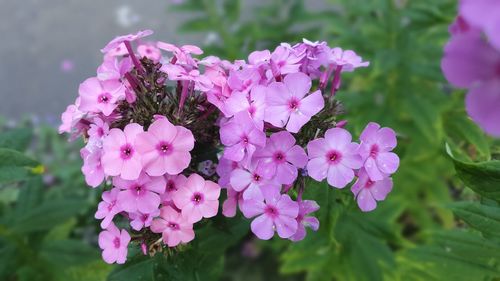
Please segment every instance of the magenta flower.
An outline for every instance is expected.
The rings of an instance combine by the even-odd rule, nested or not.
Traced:
[[[80,111],[96,113],[102,113],[106,116],[109,116],[117,106],[117,100],[124,98],[124,89],[118,80],[110,80],[103,82],[94,77],[86,79],[80,86],[79,89],[80,104],[79,109]]]
[[[264,201],[252,199],[253,200],[245,200],[242,204],[241,209],[245,217],[250,218],[257,216],[259,216],[251,222],[251,231],[260,239],[267,240],[273,237],[275,230],[276,230],[280,238],[290,238],[297,230],[298,225],[296,219],[299,209],[297,202],[294,202],[288,195],[280,193],[278,188],[268,188],[263,190],[264,196]]]
[[[106,174],[112,176],[120,176],[126,180],[134,180],[138,178],[142,170],[141,157],[134,144],[138,134],[143,132],[143,127],[136,123],[133,123],[126,126],[123,131],[117,128],[111,129],[108,136],[103,141],[103,148],[104,152],[101,161]]]
[[[175,194],[177,193],[180,188],[186,184],[187,180],[187,179],[184,175],[180,174],[178,175],[167,175],[165,176],[166,182],[166,187],[165,192],[161,194],[161,201],[163,205],[167,205],[167,203],[173,203],[173,199]]]
[[[265,121],[266,121],[277,127],[285,127],[289,132],[296,133],[300,130],[300,128],[310,120],[312,116],[319,112],[324,106],[324,100],[320,91],[318,90],[306,96],[311,88],[311,78],[303,73],[293,73],[286,76],[283,82],[275,82],[270,84],[267,89],[267,99],[266,97],[267,106],[265,114]]]
[[[164,177],[151,177],[143,173],[135,180],[125,180],[119,177],[115,177],[113,180],[113,185],[121,189],[120,193],[118,195],[118,201],[123,210],[130,213],[131,212],[152,213],[158,209],[161,200],[159,195],[165,191],[165,181]]]
[[[222,188],[226,188],[229,186],[230,182],[230,178],[231,174],[235,169],[240,167],[239,163],[225,158],[220,158],[218,164],[216,168],[217,175],[219,176],[219,180],[218,183]]]
[[[496,137],[500,137],[500,79],[495,79],[479,85],[469,90],[465,102],[467,112],[474,121],[478,123],[483,130],[489,134]]]
[[[480,28],[484,32],[488,39],[488,41],[500,51],[500,3],[496,0],[462,0],[460,3],[460,7],[459,11],[466,21],[475,27]]]
[[[360,67],[365,67],[369,66],[369,62],[363,62],[361,57],[357,55],[354,51],[350,50],[343,50],[338,47],[332,49],[329,58],[329,63],[338,66],[342,66],[342,71],[346,71],[348,72]]]
[[[114,216],[122,211],[121,207],[117,204],[118,200],[117,197],[120,190],[118,188],[114,188],[109,191],[103,192],[102,197],[103,201],[98,204],[98,209],[95,215],[95,219],[103,219],[100,226],[104,229],[108,228],[114,217]]]
[[[126,230],[119,230],[112,222],[106,230],[102,231],[99,235],[98,242],[100,248],[103,249],[102,257],[105,262],[109,264],[115,263],[121,264],[125,263],[127,257],[128,249],[128,245],[131,239],[130,236]]]
[[[375,209],[377,205],[377,201],[381,201],[385,199],[388,194],[392,189],[393,185],[392,179],[388,177],[382,179],[378,181],[372,181],[369,176],[365,169],[361,169],[358,174],[358,179],[352,186],[351,190],[355,197],[357,201],[358,205],[362,211],[367,212],[371,211]]]
[[[258,70],[254,68],[246,67],[244,68],[230,71],[227,81],[229,87],[235,92],[248,93],[252,88],[255,85],[261,80],[261,76]]]
[[[104,58],[103,63],[98,67],[97,72],[97,78],[102,81],[113,80],[117,81],[123,77],[125,73],[130,71],[132,68],[132,62],[129,57],[119,60],[113,56],[108,56]]]
[[[142,44],[137,47],[137,51],[140,57],[145,57],[153,61],[154,62],[159,62],[161,58],[161,52],[159,49],[152,45],[148,44]]]
[[[358,143],[351,142],[352,138],[350,134],[347,130],[339,128],[333,128],[326,131],[325,137],[316,139],[308,143],[307,148],[308,154],[310,159],[307,165],[307,169],[309,176],[318,181],[322,181],[325,177],[330,185],[337,188],[343,188],[354,179],[354,169],[360,169],[363,163],[361,157],[358,153]]]
[[[226,217],[234,217],[236,214],[237,207],[242,205],[243,199],[243,192],[239,192],[230,187],[227,187],[227,198],[224,202],[222,208],[222,214]]]
[[[375,181],[382,180],[387,175],[393,174],[397,169],[399,165],[399,157],[394,153],[390,151],[395,148],[397,144],[396,135],[392,129],[385,127],[381,129],[379,124],[372,122],[370,122],[363,131],[360,137],[361,143],[359,147],[359,152],[363,159],[365,168],[371,180]]]
[[[135,212],[129,213],[130,223],[131,226],[134,230],[139,231],[143,228],[145,227],[149,227],[151,225],[153,218],[157,217],[160,213],[160,209],[157,209],[151,213],[147,213]]]
[[[177,207],[182,210],[182,216],[190,223],[194,223],[199,221],[203,218],[209,218],[215,216],[218,211],[219,199],[221,187],[212,181],[205,181],[202,177],[197,174],[191,174],[188,178],[186,184],[179,189],[174,195],[174,202]]]
[[[296,218],[298,226],[296,233],[288,239],[295,241],[299,241],[304,239],[306,235],[306,227],[310,227],[313,231],[317,231],[319,227],[319,220],[315,217],[307,215],[316,211],[320,208],[316,202],[312,200],[304,200],[302,201],[298,201],[299,208],[299,212],[297,218]]]
[[[150,125],[147,132],[139,134],[135,142],[135,146],[142,156],[142,164],[146,172],[152,176],[160,176],[166,173],[173,175],[178,174],[188,167],[191,160],[191,156],[189,152],[194,148],[194,138],[191,131],[181,126],[175,126],[170,123],[167,118],[159,118]]]
[[[139,39],[150,35],[154,32],[150,30],[144,30],[138,32],[134,34],[129,34],[116,37],[112,40],[102,49],[101,50],[102,53],[107,53],[112,50],[115,49],[120,46],[123,46],[122,43],[127,41],[132,42]]]
[[[307,155],[302,147],[295,145],[296,142],[294,137],[287,131],[282,131],[271,135],[267,140],[265,148],[259,150],[254,154],[254,158],[258,163],[257,171],[261,174],[268,178],[274,177],[277,182],[281,184],[292,184],[298,176],[297,168],[303,168],[307,165],[308,159]]]
[[[242,111],[247,111],[256,124],[259,124],[259,128],[263,128],[263,123],[265,112],[266,88],[263,86],[258,85],[258,86],[253,87],[249,93],[237,92],[233,93],[226,101],[226,110],[231,116]]]
[[[262,200],[262,189],[266,188],[279,187],[277,183],[271,180],[272,176],[265,176],[257,171],[257,163],[252,161],[246,168],[237,168],[231,173],[230,180],[231,187],[238,192],[242,192],[245,200],[253,199]]]
[[[220,130],[220,135],[221,141],[226,147],[224,150],[224,158],[226,158],[235,161],[241,161],[246,157],[250,160],[257,147],[265,147],[266,138],[265,133],[258,129],[253,121],[246,112],[242,112],[235,115],[231,121],[223,125]]]
[[[182,215],[170,206],[165,206],[160,209],[160,217],[153,220],[150,229],[155,233],[162,233],[162,241],[170,247],[174,247],[181,243],[187,243],[193,240],[195,236],[193,229],[193,224],[188,222]]]
[[[86,183],[90,186],[94,188],[98,186],[104,181],[105,177],[104,171],[101,163],[101,159],[102,151],[99,149],[95,149],[91,153],[87,148],[83,148],[79,151],[83,160],[83,165],[81,170],[84,175]]]
[[[304,56],[298,56],[289,49],[283,46],[279,46],[272,52],[270,60],[272,77],[276,77],[280,75],[283,75],[291,73],[297,73],[301,65],[300,62]]]

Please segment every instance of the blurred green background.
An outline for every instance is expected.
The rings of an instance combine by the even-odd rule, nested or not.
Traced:
[[[487,137],[466,117],[463,103],[464,93],[449,88],[439,68],[443,46],[449,38],[447,27],[455,18],[457,0],[325,0],[320,9],[312,10],[301,0],[273,0],[249,6],[238,0],[186,0],[171,6],[164,16],[185,14],[184,20],[178,24],[177,37],[202,35],[206,37],[203,47],[205,53],[232,59],[245,59],[252,50],[272,49],[282,42],[296,43],[303,39],[327,41],[329,45],[354,50],[371,63],[369,67],[346,75],[338,97],[347,108],[348,127],[357,137],[368,121],[374,121],[393,128],[398,132],[398,153],[401,158],[400,170],[394,175],[394,191],[372,213],[360,213],[348,189],[334,190],[323,184],[308,182],[305,198],[316,199],[322,208],[317,213],[321,223],[319,232],[310,232],[304,241],[295,244],[285,240],[258,241],[250,235],[247,221],[240,218],[228,219],[218,218],[198,231],[196,240],[181,253],[167,257],[160,254],[150,259],[131,250],[126,266],[107,265],[102,261],[96,244],[99,225],[93,216],[102,190],[86,188],[80,169],[79,151],[82,142],[67,143],[66,136],[59,136],[53,126],[27,119],[14,123],[2,118],[0,125],[0,280],[97,280],[429,280],[500,280],[500,163],[500,142]]]

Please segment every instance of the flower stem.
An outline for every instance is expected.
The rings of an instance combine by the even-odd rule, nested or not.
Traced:
[[[130,41],[124,41],[124,45],[125,45],[133,63],[137,70],[140,74],[144,74],[144,69],[142,65],[137,58],[134,53],[132,49],[132,47]]]

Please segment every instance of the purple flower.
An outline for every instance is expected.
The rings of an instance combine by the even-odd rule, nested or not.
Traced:
[[[296,142],[294,137],[288,131],[282,131],[271,135],[267,140],[265,148],[259,150],[254,154],[254,158],[258,163],[257,171],[261,174],[268,178],[275,177],[275,181],[281,184],[292,184],[298,176],[297,168],[304,168],[308,162],[308,158],[303,148],[295,144]]]
[[[282,75],[298,72],[301,65],[300,62],[303,56],[298,56],[289,49],[283,46],[278,46],[271,55],[270,61],[271,67],[271,71],[272,77],[276,77]]]
[[[351,142],[352,138],[350,134],[347,130],[340,128],[333,128],[326,131],[325,138],[318,138],[308,143],[307,148],[308,154],[310,159],[307,165],[307,169],[309,176],[318,181],[322,181],[325,177],[330,185],[337,188],[343,188],[354,179],[354,169],[359,169],[362,165],[362,159],[358,152],[358,143]]]
[[[86,183],[90,186],[95,188],[101,184],[104,180],[105,176],[101,161],[102,149],[95,149],[91,153],[87,148],[83,148],[79,151],[83,160],[83,165],[81,170],[84,175]]]
[[[115,38],[111,41],[102,49],[101,50],[102,53],[107,53],[112,50],[117,48],[117,47],[121,46],[122,43],[127,41],[131,42],[136,40],[150,35],[154,32],[150,30],[144,30],[138,32],[134,34],[130,34],[119,36]]]
[[[329,59],[329,63],[338,66],[342,66],[342,71],[348,71],[346,72],[352,71],[356,68],[369,66],[369,62],[363,62],[361,57],[357,55],[354,51],[350,50],[343,50],[338,47],[332,49]]]
[[[293,133],[297,133],[303,125],[307,123],[310,119],[324,107],[324,100],[320,91],[318,90],[306,96],[311,88],[311,78],[303,73],[293,73],[286,76],[283,82],[274,82],[269,85],[267,89],[267,96],[266,98],[267,106],[265,114],[265,120],[275,126],[280,128],[285,126],[288,131]]]
[[[273,237],[275,230],[276,230],[280,238],[290,238],[297,230],[298,225],[297,224],[296,217],[298,216],[299,208],[298,204],[291,199],[288,195],[280,193],[278,188],[267,188],[263,190],[264,196],[264,200],[258,200],[254,199],[250,200],[245,200],[242,205],[241,209],[245,217],[250,218],[257,216],[259,216],[251,222],[251,231],[260,239],[267,240]]]
[[[392,129],[385,127],[381,129],[379,124],[372,122],[370,122],[363,131],[360,137],[361,143],[359,148],[359,152],[363,159],[365,168],[371,180],[375,181],[382,180],[387,175],[393,174],[397,169],[399,165],[399,158],[395,153],[391,152],[397,145],[396,134]]]
[[[312,200],[305,200],[301,201],[298,201],[299,211],[298,215],[296,219],[298,224],[298,228],[295,234],[288,239],[295,241],[299,241],[304,239],[306,235],[306,227],[310,227],[313,231],[317,231],[319,227],[319,220],[315,217],[307,215],[316,211],[320,208],[316,202]]]
[[[244,68],[230,71],[227,82],[228,85],[232,91],[237,92],[248,93],[252,87],[258,83],[261,79],[261,76],[257,68],[246,67]]]
[[[272,181],[271,180],[272,176],[265,176],[257,171],[256,162],[252,162],[245,168],[237,168],[231,173],[230,180],[231,187],[238,192],[242,192],[244,200],[253,199],[262,199],[262,194],[261,190],[265,188],[270,188],[270,186],[278,187],[278,184]]]
[[[125,93],[121,83],[117,80],[110,80],[103,82],[94,77],[86,79],[80,86],[79,91],[80,103],[79,110],[86,112],[101,113],[108,117],[111,114],[117,106],[117,101],[125,97]]]
[[[158,209],[151,213],[147,213],[135,212],[129,213],[130,223],[131,226],[134,230],[139,231],[143,228],[145,227],[149,227],[151,225],[153,218],[158,216],[160,214],[160,210]]]
[[[124,211],[129,212],[153,213],[158,209],[161,200],[159,195],[165,191],[165,181],[164,177],[150,177],[146,174],[142,173],[137,180],[125,180],[119,177],[115,177],[113,180],[113,184],[121,190],[117,197],[120,205]]]
[[[473,26],[480,28],[484,32],[488,39],[488,41],[500,51],[500,2],[496,0],[462,0],[460,3],[460,8],[459,10],[464,19]]]
[[[101,223],[101,228],[106,229],[112,222],[114,216],[122,211],[121,207],[117,204],[118,202],[117,196],[120,190],[118,188],[114,188],[109,191],[103,192],[102,197],[103,201],[98,204],[98,209],[95,215],[95,219],[104,219]]]
[[[195,236],[193,229],[193,224],[188,222],[178,211],[169,206],[163,206],[160,211],[160,217],[153,220],[152,224],[150,228],[152,232],[157,233],[162,233],[162,241],[170,247],[174,247],[181,243],[187,243],[193,240]]]
[[[259,124],[259,128],[263,128],[263,123],[265,111],[266,89],[264,86],[259,85],[252,88],[251,92],[247,93],[241,92],[235,92],[227,99],[226,104],[226,110],[231,116],[242,111],[247,111],[256,124]]]
[[[99,235],[98,243],[100,248],[103,249],[102,257],[105,262],[109,264],[115,263],[121,264],[125,263],[128,251],[128,245],[131,239],[130,236],[126,230],[119,230],[112,222],[106,230],[102,231]]]
[[[365,169],[361,169],[358,174],[358,179],[353,185],[351,190],[356,198],[358,205],[362,211],[367,212],[371,211],[375,209],[377,205],[377,201],[385,200],[387,194],[391,191],[393,186],[393,182],[391,178],[387,177],[381,180],[377,181],[373,181],[369,178],[368,174]]]
[[[224,202],[222,208],[222,214],[227,217],[234,217],[236,214],[237,207],[242,205],[243,199],[243,192],[239,192],[233,189],[232,187],[228,186],[226,190],[227,190],[227,198]]]
[[[230,183],[230,176],[233,170],[240,167],[239,163],[225,158],[220,158],[216,170],[218,177],[219,175],[219,179],[218,184],[223,188],[227,188]]]
[[[257,147],[265,147],[266,138],[265,133],[258,129],[253,121],[250,117],[247,112],[242,112],[235,115],[231,121],[223,125],[220,130],[221,143],[227,147],[224,150],[224,158],[226,158],[235,161],[241,161],[246,157],[250,160]]]

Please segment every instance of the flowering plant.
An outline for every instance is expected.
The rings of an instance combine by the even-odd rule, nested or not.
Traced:
[[[235,216],[238,207],[246,218],[254,218],[250,229],[260,239],[271,239],[276,231],[279,237],[294,241],[303,240],[307,227],[317,231],[320,222],[312,215],[320,206],[314,201],[304,199],[305,179],[309,177],[317,181],[327,180],[329,186],[341,189],[356,180],[352,187],[353,196],[362,211],[371,211],[392,189],[391,176],[399,167],[399,158],[392,150],[397,146],[396,133],[391,129],[370,122],[361,134],[359,143],[353,142],[351,133],[345,129],[347,121],[337,119],[344,109],[335,96],[342,83],[341,74],[370,65],[352,51],[329,47],[325,42],[304,41],[295,45],[283,43],[274,50],[254,51],[247,59],[231,62],[212,56],[197,58],[204,53],[199,47],[188,45],[179,47],[163,42],[145,42],[141,39],[153,33],[148,30],[115,38],[101,50],[104,54],[103,63],[98,67],[96,77],[89,78],[80,85],[78,99],[63,112],[60,132],[71,133],[71,140],[81,136],[87,141],[81,152],[85,180],[92,188],[106,183],[95,217],[102,220],[99,242],[103,258],[108,263],[125,263],[129,241],[137,242],[144,254],[190,242],[195,238],[194,224],[217,215],[221,190],[225,188],[227,196],[222,207],[222,214],[228,217]],[[117,227],[128,221],[132,233]]]

